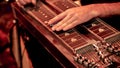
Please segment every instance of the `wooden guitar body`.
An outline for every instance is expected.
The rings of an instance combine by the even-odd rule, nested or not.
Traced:
[[[53,32],[51,29],[51,25],[46,24],[46,21],[47,22],[58,14],[61,13],[67,9],[74,7],[75,7],[79,6],[77,5],[70,0],[46,0],[45,3],[40,2],[37,4],[37,8],[31,8],[33,9],[27,8],[20,8],[15,2],[12,6],[14,10],[15,14],[15,17],[19,20],[21,25],[27,29],[35,38],[39,40],[39,42],[43,44],[43,45],[56,59],[63,67],[72,68],[82,68],[86,67],[91,68],[104,68],[109,67],[112,65],[114,65],[114,62],[119,64],[120,62],[120,32],[111,26],[107,24],[99,18],[96,18],[90,21],[85,23],[86,24],[79,25],[76,27],[67,31]]]

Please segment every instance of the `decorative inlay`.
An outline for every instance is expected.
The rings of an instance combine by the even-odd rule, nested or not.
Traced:
[[[71,38],[71,42],[74,42],[78,40],[75,38]]]
[[[105,30],[101,28],[100,27],[98,31],[101,32],[103,32]]]

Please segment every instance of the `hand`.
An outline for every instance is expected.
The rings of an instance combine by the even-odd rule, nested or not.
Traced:
[[[57,31],[64,30],[65,31],[74,27],[79,24],[81,24],[88,21],[93,18],[98,16],[98,13],[97,12],[92,10],[93,8],[93,6],[91,5],[87,6],[85,6],[77,7],[69,9],[58,15],[49,21],[48,24],[52,24],[55,23],[57,24],[53,25],[52,30],[55,31],[56,30]],[[56,23],[57,22],[59,23]]]
[[[21,6],[25,5],[29,3],[31,3],[36,4],[36,0],[18,0],[17,3]]]

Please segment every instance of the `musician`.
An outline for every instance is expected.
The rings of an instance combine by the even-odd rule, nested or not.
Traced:
[[[120,2],[116,0],[116,2],[114,2],[110,0],[107,0],[111,2],[112,3],[103,3],[101,2],[105,0],[100,0],[100,3],[97,3],[97,2],[93,4],[94,3],[90,4],[84,5],[79,7],[71,8],[60,14],[49,21],[48,24],[52,24],[58,22],[58,23],[53,26],[52,29],[54,31],[58,31],[63,30],[65,31],[74,27],[78,25],[79,24],[81,24],[90,20],[93,18],[98,17],[103,17],[115,15],[120,15]],[[18,2],[20,5],[24,5],[31,2],[34,4],[36,3],[36,0],[18,0]],[[83,0],[80,2],[86,1],[86,2],[83,3],[86,4],[87,1],[88,0]]]
[[[12,14],[11,14],[7,12],[9,11],[5,12],[6,9],[5,9],[0,12],[5,11],[3,12],[5,13],[1,14],[0,19],[0,68],[17,68],[16,62],[12,54],[11,46],[10,37],[10,32],[14,24],[12,23],[11,18],[13,17]],[[7,7],[3,7],[1,8],[5,8]]]

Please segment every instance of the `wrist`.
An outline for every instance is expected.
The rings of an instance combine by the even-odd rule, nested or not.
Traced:
[[[92,7],[90,9],[92,10],[90,12],[91,16],[96,17],[101,17],[103,13],[103,7],[102,9],[101,5],[97,4],[91,4],[90,6]]]
[[[101,4],[93,4],[89,5],[91,6],[91,15],[93,15],[95,17],[104,17],[113,15],[117,15],[120,14],[120,3],[105,3]],[[117,6],[117,7],[116,8],[116,6]]]

